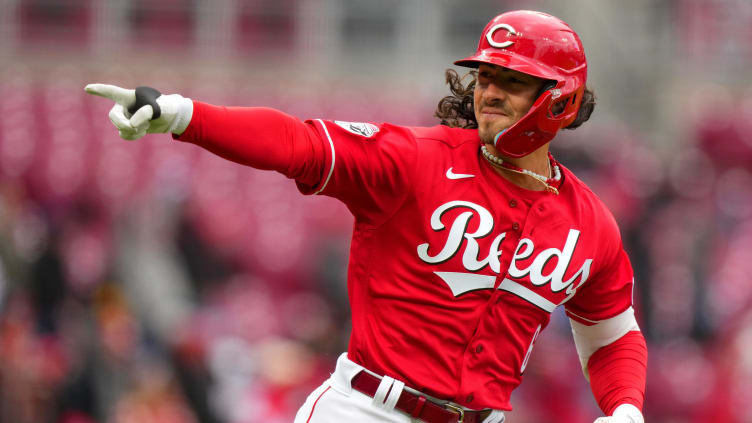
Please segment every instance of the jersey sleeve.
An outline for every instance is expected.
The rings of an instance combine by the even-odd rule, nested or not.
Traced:
[[[323,173],[323,160],[316,160],[325,156],[321,149],[323,144],[318,138],[318,132],[309,124],[275,109],[259,107],[228,107],[212,105],[193,100],[194,110],[190,124],[182,134],[172,136],[175,140],[192,143],[228,160],[244,165],[264,170],[274,170],[302,183],[317,184]]]
[[[408,194],[411,187],[410,182],[417,158],[415,137],[409,129],[393,125],[317,120],[303,121],[274,109],[253,107],[222,107],[194,101],[194,114],[184,134],[172,136],[177,140],[193,143],[229,160],[259,169],[277,171],[295,180],[300,191],[305,194],[323,194],[340,199],[361,222],[377,225],[397,209]]]
[[[322,146],[318,150],[323,152],[323,156],[316,159],[323,160],[323,174],[317,184],[298,183],[299,190],[305,194],[323,194],[341,200],[359,221],[376,226],[381,223],[398,209],[410,192],[413,175],[416,171],[417,145],[414,135],[406,128],[388,124],[365,123],[321,120],[309,121],[319,133]]]
[[[598,237],[598,250],[602,252],[598,260],[601,264],[588,281],[579,288],[573,298],[565,303],[565,309],[568,316],[575,321],[587,325],[591,325],[618,315],[632,306],[634,277],[631,264],[623,246],[617,225],[610,213],[604,207],[603,211],[606,222]]]

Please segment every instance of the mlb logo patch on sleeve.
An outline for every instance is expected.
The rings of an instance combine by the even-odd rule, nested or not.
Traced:
[[[357,122],[333,121],[338,125],[344,129],[354,134],[363,136],[367,138],[373,136],[380,129],[375,125],[369,123]]]

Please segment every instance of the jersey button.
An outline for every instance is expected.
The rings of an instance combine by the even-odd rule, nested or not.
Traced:
[[[471,403],[473,401],[474,397],[472,393],[470,394],[466,397],[466,401],[467,403]]]
[[[483,347],[480,343],[479,345],[477,345],[475,350],[476,352],[477,353],[481,353],[483,351]]]
[[[518,231],[520,228],[520,227],[519,223],[515,222],[514,222],[512,226],[512,227],[514,231]]]
[[[512,199],[509,201],[509,205],[511,208],[515,208],[517,205],[517,204],[516,200]]]

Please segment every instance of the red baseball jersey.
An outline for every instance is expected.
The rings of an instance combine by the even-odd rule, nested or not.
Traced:
[[[348,352],[349,358],[373,371],[402,380],[413,389],[472,408],[512,409],[509,401],[512,390],[519,385],[537,335],[548,325],[553,309],[563,304],[569,317],[586,324],[610,318],[626,310],[632,303],[633,274],[612,215],[597,197],[563,165],[557,195],[544,191],[528,191],[509,182],[481,157],[478,131],[445,127],[415,128],[383,124],[314,120],[303,123],[289,119],[268,134],[289,139],[298,154],[305,156],[305,169],[291,165],[279,171],[297,179],[300,191],[331,196],[344,202],[355,218],[348,269],[348,289],[352,313],[352,332]],[[206,106],[197,103],[192,123],[180,139],[194,142],[219,122],[207,117]],[[208,147],[226,156],[236,154],[230,146]],[[266,117],[264,126],[275,126],[274,118]],[[253,160],[229,158],[252,165]]]

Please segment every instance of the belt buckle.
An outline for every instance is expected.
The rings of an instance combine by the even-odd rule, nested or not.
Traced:
[[[454,405],[450,403],[445,403],[444,405],[445,409],[447,409],[457,413],[459,416],[457,423],[463,423],[464,421],[464,410],[460,407]]]

